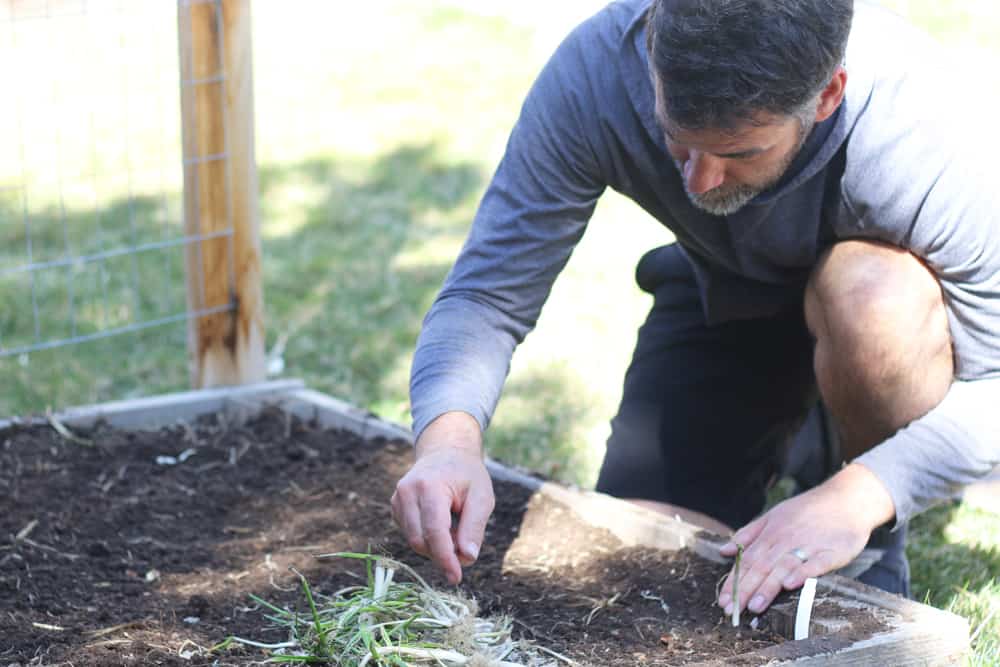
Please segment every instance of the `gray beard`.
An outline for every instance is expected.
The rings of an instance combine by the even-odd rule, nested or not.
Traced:
[[[734,214],[755,198],[759,194],[774,184],[772,183],[764,187],[758,187],[743,185],[725,189],[717,188],[701,194],[692,193],[687,187],[686,181],[684,185],[686,194],[691,202],[696,208],[715,216],[726,216]]]

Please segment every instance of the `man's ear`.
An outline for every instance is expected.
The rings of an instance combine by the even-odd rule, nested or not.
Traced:
[[[831,116],[841,104],[843,100],[845,92],[847,79],[847,73],[844,67],[840,65],[827,85],[819,95],[819,103],[817,107],[815,119],[817,123],[825,120]]]

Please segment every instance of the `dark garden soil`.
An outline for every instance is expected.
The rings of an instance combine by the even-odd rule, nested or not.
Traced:
[[[304,573],[316,590],[327,593],[358,582],[359,562],[315,559],[313,554],[376,549],[412,564],[436,586],[447,587],[427,563],[411,553],[392,522],[387,499],[412,458],[407,443],[379,440],[366,443],[348,432],[319,429],[273,408],[242,424],[225,424],[219,417],[151,432],[122,432],[102,425],[71,440],[48,426],[19,426],[0,432],[0,665],[207,665],[250,664],[268,657],[261,649],[233,648],[212,657],[201,651],[233,634],[268,643],[288,639],[267,623],[249,592],[278,605],[305,608],[291,565]],[[478,564],[467,570],[461,589],[478,600],[481,615],[511,614],[518,635],[591,665],[670,665],[735,656],[782,640],[767,631],[730,628],[712,599],[723,568],[683,551],[676,554],[624,547],[610,534],[582,523],[564,506],[503,482],[496,485],[497,505]],[[157,463],[157,456],[177,456],[186,449],[195,453],[173,465]]]

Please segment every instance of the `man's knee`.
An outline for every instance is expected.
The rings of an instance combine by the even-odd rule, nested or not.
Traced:
[[[904,250],[878,242],[854,240],[838,243],[825,252],[812,273],[805,295],[806,322],[818,345],[828,345],[834,348],[842,361],[883,364],[890,366],[927,363],[930,359],[947,357],[950,363],[950,335],[940,286],[932,272],[915,256]]]
[[[950,336],[940,285],[927,267],[909,252],[877,242],[847,240],[830,248],[820,259],[807,286],[805,301],[807,325],[815,338],[814,367],[819,391],[850,443],[844,449],[855,455],[937,406],[954,380]]]

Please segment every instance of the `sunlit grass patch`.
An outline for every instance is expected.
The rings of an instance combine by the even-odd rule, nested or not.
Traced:
[[[974,637],[971,665],[992,665],[1000,663],[1000,569],[1000,532],[997,528],[998,517],[994,514],[955,502],[929,510],[912,521],[907,552],[911,563],[914,598],[968,618]]]

